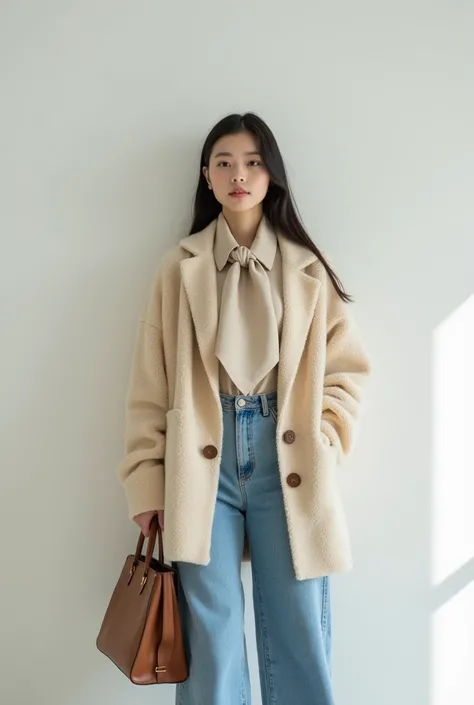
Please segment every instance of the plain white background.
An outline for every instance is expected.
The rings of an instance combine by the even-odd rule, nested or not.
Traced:
[[[269,122],[280,144],[302,216],[313,238],[329,253],[345,285],[357,300],[357,315],[375,366],[358,446],[339,474],[353,536],[356,570],[333,579],[335,691],[338,705],[462,705],[473,702],[474,624],[474,531],[471,517],[474,459],[471,446],[474,342],[474,236],[473,232],[474,154],[474,10],[471,2],[344,0],[328,3],[304,0],[245,3],[100,0],[2,1],[0,8],[1,456],[1,587],[0,700],[7,705],[81,705],[173,702],[173,687],[136,689],[95,648],[95,637],[125,554],[134,547],[137,533],[127,518],[123,494],[114,473],[122,451],[124,401],[136,321],[158,259],[187,231],[201,143],[210,127],[228,112],[254,110]],[[259,703],[248,568],[244,568],[254,701]]]

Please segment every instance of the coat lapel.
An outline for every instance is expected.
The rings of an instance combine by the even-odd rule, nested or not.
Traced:
[[[218,359],[215,355],[215,347],[218,324],[217,289],[216,270],[213,251],[216,223],[214,221],[203,230],[181,240],[180,245],[195,256],[181,261],[181,274],[193,321],[200,354],[215,397],[219,401],[219,374]]]
[[[278,233],[278,238],[282,259],[283,299],[283,318],[278,381],[278,400],[279,412],[286,405],[298,368],[314,313],[321,281],[302,271],[318,258],[309,250]],[[181,240],[180,246],[195,256],[182,260],[181,265],[182,279],[190,308],[202,361],[215,397],[219,401],[219,369],[215,349],[218,325],[217,284],[213,250],[216,224],[215,220],[203,230]]]
[[[281,235],[278,236],[282,259],[283,297],[283,320],[278,381],[278,405],[279,413],[283,410],[288,400],[291,388],[295,379],[314,313],[320,287],[320,281],[303,271],[307,266],[315,262],[318,258],[311,251]]]

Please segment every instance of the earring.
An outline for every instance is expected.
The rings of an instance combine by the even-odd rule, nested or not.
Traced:
[[[212,190],[212,186],[213,185],[209,184],[208,185],[209,190]]]

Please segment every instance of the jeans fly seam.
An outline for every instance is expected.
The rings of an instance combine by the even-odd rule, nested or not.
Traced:
[[[242,430],[243,426],[243,419],[245,418],[241,413],[237,413],[236,418],[236,434],[237,456],[237,467],[238,481],[242,498],[243,508],[245,511],[247,504],[247,495],[244,477],[241,472],[241,468],[243,463],[242,450],[242,440],[243,434]]]
[[[245,463],[240,464],[247,470],[241,473],[239,467],[239,476],[243,483],[247,482],[251,477],[255,468],[255,463],[253,423],[255,416],[255,412],[251,411],[247,411],[242,414],[242,428],[245,428],[245,432],[241,434],[241,440],[245,439],[245,446],[248,453],[248,458],[245,459]]]
[[[255,414],[253,412],[248,419],[248,437],[249,459],[250,471],[248,474],[246,479],[249,479],[253,473],[255,468],[254,438],[254,428],[253,423],[255,418]]]

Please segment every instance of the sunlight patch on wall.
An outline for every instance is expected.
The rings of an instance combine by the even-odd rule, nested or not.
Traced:
[[[437,585],[472,559],[474,555],[474,296],[472,296],[434,331],[433,388],[433,467],[432,584]]]

